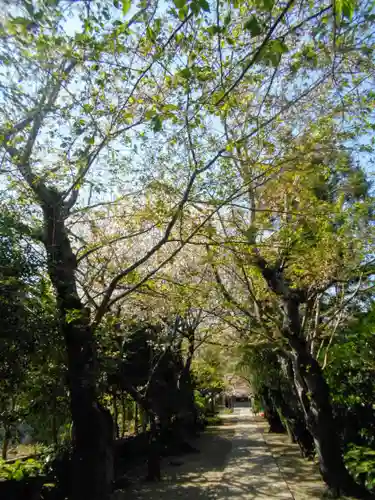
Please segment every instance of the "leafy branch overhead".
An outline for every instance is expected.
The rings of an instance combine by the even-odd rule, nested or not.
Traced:
[[[213,400],[236,365],[254,386],[274,429],[288,423],[290,433],[308,455],[315,451],[329,489],[359,497],[360,489],[344,464],[342,435],[336,429],[329,388],[347,369],[348,347],[353,342],[364,353],[370,340],[362,330],[370,314],[373,285],[373,196],[370,176],[374,143],[374,15],[372,3],[341,0],[326,2],[255,0],[175,0],[167,1],[95,0],[78,2],[17,0],[3,3],[0,52],[1,246],[6,265],[0,265],[4,332],[12,332],[12,318],[19,311],[19,339],[6,335],[3,346],[22,355],[0,361],[8,378],[2,386],[7,437],[32,398],[30,419],[41,413],[45,395],[38,397],[28,381],[28,374],[51,391],[52,433],[56,438],[58,422],[71,417],[74,429],[72,486],[74,499],[108,500],[112,481],[112,433],[108,407],[117,423],[122,412],[124,428],[130,403],[148,415],[151,433],[156,433],[156,423],[178,422],[181,414],[196,422],[194,389],[201,409],[205,407],[205,382]],[[12,399],[11,380],[17,386],[18,396]],[[351,336],[353,325],[359,328],[358,341]],[[344,396],[338,390],[334,404]],[[353,376],[347,378],[352,392]]]

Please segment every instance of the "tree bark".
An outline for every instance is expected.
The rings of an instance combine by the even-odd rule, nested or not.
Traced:
[[[283,384],[283,389],[281,385],[277,388],[271,390],[271,397],[274,402],[274,404],[280,411],[285,422],[285,426],[291,441],[297,443],[303,457],[312,457],[314,453],[314,441],[311,434],[307,428],[302,410],[301,411],[297,393],[294,389],[294,376],[292,367],[290,362],[288,362],[287,371],[286,375],[288,384]]]
[[[52,399],[52,408],[51,425],[51,429],[53,442],[56,446],[58,443],[58,429],[57,425],[56,408],[56,396],[57,395],[53,394]]]
[[[320,366],[309,350],[303,335],[302,323],[299,310],[301,304],[306,302],[308,295],[306,290],[292,287],[284,275],[282,269],[271,266],[255,249],[254,254],[256,263],[269,287],[280,299],[284,312],[284,321],[282,332],[290,347],[294,376],[294,382],[304,414],[306,424],[313,438],[320,465],[320,472],[329,489],[336,495],[344,494],[358,498],[375,499],[375,496],[356,483],[345,467],[330,400],[329,389]]]
[[[337,495],[342,494],[359,498],[375,498],[375,496],[356,483],[345,467],[330,400],[329,389],[320,366],[310,353],[307,344],[303,339],[293,337],[288,340],[292,348],[294,377],[296,387],[305,416],[307,426],[314,440],[316,452],[319,460],[320,470],[323,479],[333,493]]]
[[[146,480],[151,481],[161,481],[161,475],[160,458],[161,454],[160,445],[160,437],[158,434],[155,416],[151,415],[150,418],[150,434],[148,455],[148,459],[147,463],[148,467]]]
[[[135,405],[134,416],[134,426],[135,434],[138,434],[139,428],[139,409],[138,404],[135,400],[134,405]]]
[[[124,437],[126,433],[126,429],[127,411],[127,407],[126,394],[122,393],[121,397],[121,401],[122,421],[122,428],[121,433],[122,437]]]
[[[4,439],[2,445],[2,459],[5,460],[7,459],[7,455],[8,451],[9,443],[11,436],[10,425],[5,425],[4,428]]]
[[[43,200],[44,224],[45,231],[44,242],[47,252],[48,272],[56,292],[57,302],[61,317],[61,328],[66,344],[71,411],[74,428],[73,457],[73,500],[105,500],[109,498],[113,473],[112,445],[113,441],[111,424],[108,416],[98,402],[97,382],[98,370],[96,349],[89,314],[79,299],[76,286],[75,273],[77,265],[64,224],[65,213],[61,195],[50,190],[48,200]]]
[[[263,405],[265,418],[266,418],[269,424],[269,433],[284,433],[285,429],[279,415],[277,410],[273,403],[269,393],[269,391],[266,387],[261,393],[261,397]]]
[[[118,408],[117,395],[115,391],[113,393],[113,406],[114,420],[114,424],[115,428],[114,435],[115,438],[119,438],[119,434],[118,415]]]

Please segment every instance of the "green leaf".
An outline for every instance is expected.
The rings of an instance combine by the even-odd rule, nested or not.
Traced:
[[[253,38],[254,37],[260,35],[262,32],[262,28],[257,19],[254,15],[252,17],[248,19],[244,25],[244,29],[250,31],[250,32]]]
[[[176,111],[180,109],[177,105],[172,104],[168,104],[162,107],[163,111],[167,112],[170,111]]]
[[[263,0],[262,3],[263,6],[266,11],[271,12],[273,8],[274,4],[274,0]]]
[[[257,228],[253,227],[255,226],[250,226],[244,233],[244,234],[250,244],[255,243],[256,238],[257,234]]]
[[[271,45],[271,50],[277,53],[282,54],[283,54],[289,51],[289,49],[287,45],[282,41],[278,40],[274,40]]]
[[[160,117],[161,116],[154,116],[151,121],[151,125],[154,132],[158,132],[162,130],[162,121]]]
[[[216,25],[213,25],[208,28],[207,29],[208,33],[212,36],[216,34],[221,32],[221,28],[220,27]]]
[[[146,34],[147,38],[151,41],[155,41],[156,38],[155,33],[151,27],[149,25],[146,29]]]
[[[173,0],[174,4],[175,4],[176,8],[181,9],[186,5],[186,0]]]
[[[210,12],[210,6],[207,0],[199,0],[199,5],[203,11],[208,12]]]
[[[161,26],[161,20],[162,19],[158,18],[156,20],[155,18],[155,23],[154,27],[155,29],[154,31],[158,34],[160,32]]]
[[[186,17],[186,13],[185,8],[183,8],[178,11],[178,17],[180,21],[184,21]]]
[[[261,54],[261,58],[275,67],[279,64],[281,57],[284,53],[289,51],[288,46],[283,42],[279,40],[273,40],[268,43],[265,49]]]
[[[19,24],[27,27],[28,26],[33,22],[29,19],[21,17],[15,17],[17,18],[13,18],[12,21],[13,24]]]
[[[179,73],[183,78],[188,79],[191,75],[191,70],[189,68],[186,68],[182,69]]]
[[[348,19],[351,20],[353,16],[355,8],[355,1],[353,0],[342,0],[342,13],[343,17]]]
[[[196,1],[195,1],[190,4],[190,8],[193,13],[193,14],[198,15],[201,9],[199,3]]]
[[[131,8],[131,0],[122,0],[122,11],[125,16]]]

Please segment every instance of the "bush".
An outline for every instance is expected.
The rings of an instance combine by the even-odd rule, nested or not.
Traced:
[[[206,399],[199,391],[196,390],[195,389],[194,394],[195,405],[199,412],[199,413],[203,414],[205,412],[206,406]]]
[[[205,420],[207,425],[211,426],[215,426],[220,425],[223,423],[221,418],[220,417],[215,415],[216,416],[207,416]]]
[[[345,455],[345,463],[348,469],[355,479],[371,490],[375,488],[375,450],[362,446],[351,445]]]
[[[44,469],[44,465],[41,461],[31,458],[23,461],[17,460],[12,463],[7,463],[4,461],[0,461],[0,478],[7,480],[12,480],[21,481],[28,478],[32,477],[36,477],[42,474]]]

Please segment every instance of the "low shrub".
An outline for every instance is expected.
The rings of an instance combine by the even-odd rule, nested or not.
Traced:
[[[4,480],[13,480],[20,481],[32,477],[36,477],[42,474],[44,470],[44,464],[43,462],[33,458],[30,458],[26,460],[17,460],[11,463],[7,463],[4,461],[0,461],[0,478]]]
[[[351,444],[349,447],[345,455],[345,462],[346,466],[355,479],[362,484],[369,490],[375,490],[375,450],[364,446],[359,446]]]

